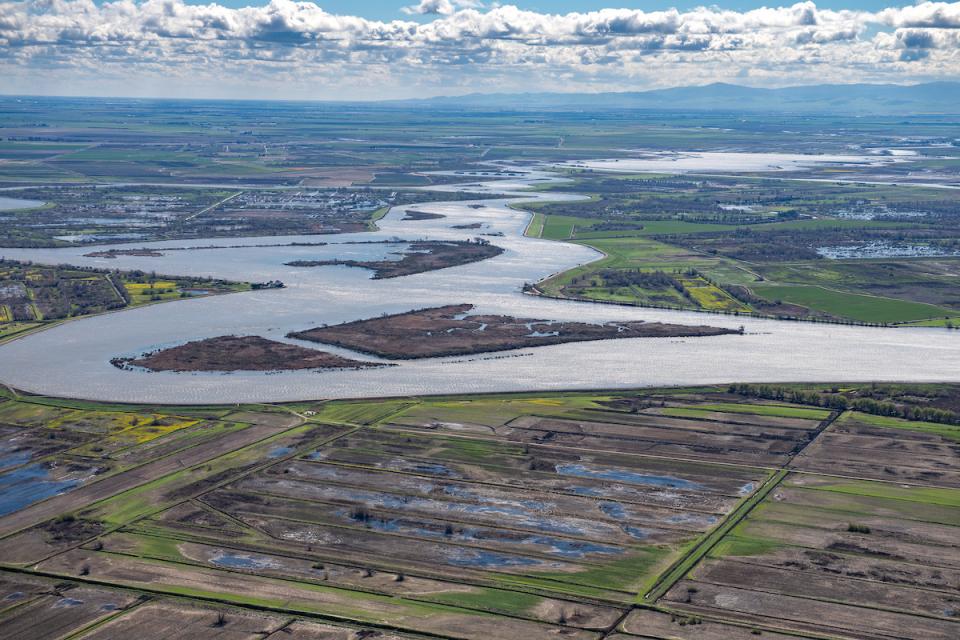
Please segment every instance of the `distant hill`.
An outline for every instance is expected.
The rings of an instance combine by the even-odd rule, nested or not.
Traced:
[[[558,93],[478,94],[417,100],[395,101],[392,104],[418,104],[435,107],[522,110],[569,110],[628,109],[749,112],[873,114],[884,115],[960,114],[960,82],[934,82],[913,85],[875,84],[821,85],[768,89],[748,87],[723,83],[637,92],[585,93]]]

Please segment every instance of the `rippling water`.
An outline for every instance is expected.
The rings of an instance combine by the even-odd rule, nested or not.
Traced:
[[[855,380],[960,381],[960,334],[936,329],[884,329],[798,323],[552,300],[522,295],[522,284],[600,257],[594,250],[578,245],[522,237],[529,215],[506,207],[507,199],[410,205],[418,210],[445,214],[447,218],[401,222],[407,207],[397,207],[380,222],[381,232],[343,235],[200,240],[195,245],[247,245],[241,248],[168,252],[163,258],[123,256],[113,260],[81,257],[89,248],[30,250],[2,249],[8,258],[258,281],[281,279],[288,288],[178,301],[77,320],[0,347],[0,380],[30,392],[104,400],[176,403],[221,403],[543,389],[573,389],[751,381],[832,381]],[[473,356],[401,362],[397,367],[357,371],[207,374],[124,371],[109,365],[109,358],[224,334],[259,335],[280,341],[288,331],[431,306],[473,302],[478,311],[548,319],[591,321],[646,320],[747,328],[747,334],[687,339],[636,339],[569,344]],[[468,238],[493,231],[505,233],[489,239],[506,250],[498,257],[478,263],[394,279],[371,280],[369,271],[347,267],[295,268],[282,264],[294,259],[374,257],[397,247],[339,243],[399,237],[445,239]],[[512,200],[532,197],[555,200],[576,197],[559,194],[523,194],[516,191],[545,175],[532,173],[526,179],[444,187],[450,191],[512,192]],[[180,240],[112,246],[117,247],[183,247],[191,243]],[[279,246],[292,242],[322,242],[338,243],[322,247]],[[488,226],[478,230],[455,230],[450,226],[478,222]]]

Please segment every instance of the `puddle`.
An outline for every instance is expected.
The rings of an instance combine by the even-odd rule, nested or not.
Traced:
[[[643,540],[649,537],[650,533],[649,531],[641,528],[627,525],[623,527],[623,531],[633,538],[639,540]]]
[[[749,494],[753,492],[756,486],[754,482],[749,482],[741,487],[738,491],[738,495],[744,496]]]
[[[246,554],[220,551],[210,559],[210,562],[219,566],[230,568],[251,569],[266,569],[278,567],[277,563],[265,557],[251,554]]]
[[[0,475],[0,517],[15,512],[41,500],[61,494],[73,489],[81,484],[81,479],[49,480],[49,471],[44,464],[35,463]]]
[[[575,540],[569,540],[556,537],[477,527],[459,527],[454,529],[450,526],[441,528],[438,522],[433,527],[426,523],[418,524],[414,521],[396,519],[371,518],[363,521],[366,527],[378,531],[388,533],[399,533],[421,537],[439,539],[455,542],[489,543],[494,542],[546,547],[540,551],[570,558],[581,558],[588,554],[621,554],[622,550],[613,546]],[[338,511],[338,516],[345,519],[355,519],[348,510]]]
[[[3,469],[15,467],[28,463],[31,459],[33,455],[33,451],[28,450],[19,451],[0,455],[0,469]]]
[[[606,468],[592,467],[581,464],[560,464],[555,467],[557,474],[607,480],[613,480],[626,483],[683,489],[697,490],[704,489],[701,484],[677,477],[645,474],[613,468]]]
[[[385,465],[385,468],[397,471],[401,471],[426,475],[453,478],[458,478],[462,476],[443,464],[436,463],[420,462],[413,461],[399,460],[394,460]]]
[[[473,549],[453,549],[445,552],[448,562],[453,565],[470,567],[493,568],[526,566],[539,565],[541,561],[529,558]]]
[[[622,519],[627,517],[626,510],[622,504],[615,502],[604,502],[599,504],[599,509],[606,515],[613,518]]]
[[[530,539],[528,543],[545,545],[550,547],[551,552],[567,558],[582,558],[588,554],[607,554],[612,555],[624,553],[622,549],[612,546],[580,541],[574,541],[550,537],[538,536]]]
[[[270,458],[277,458],[282,457],[289,454],[293,452],[293,448],[288,446],[280,446],[272,449],[268,452],[267,457]]]
[[[565,487],[563,490],[579,496],[596,497],[601,497],[605,495],[605,493],[595,488],[579,486]]]
[[[706,526],[715,524],[719,519],[715,516],[710,516],[687,513],[681,513],[669,517],[665,519],[665,522],[672,524],[692,524],[698,526]]]
[[[75,599],[66,597],[60,599],[54,604],[54,608],[73,607],[84,605],[84,601]]]

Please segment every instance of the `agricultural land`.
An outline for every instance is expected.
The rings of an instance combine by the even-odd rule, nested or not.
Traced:
[[[956,556],[960,510],[960,413],[960,389],[940,385],[736,386],[567,394],[526,394],[318,402],[278,405],[179,407],[105,405],[5,392],[1,404],[0,584],[4,592],[0,621],[5,637],[69,638],[170,637],[175,619],[177,638],[286,638],[682,638],[954,638],[960,628]],[[933,417],[934,423],[880,414],[896,413]]]

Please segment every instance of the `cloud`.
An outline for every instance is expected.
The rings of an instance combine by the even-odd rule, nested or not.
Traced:
[[[128,86],[141,82],[154,86],[171,78],[194,83],[197,92],[243,93],[235,87],[268,87],[279,97],[388,97],[488,90],[587,90],[640,88],[743,78],[767,84],[863,80],[904,82],[914,77],[960,77],[960,3],[931,2],[876,11],[821,9],[812,2],[743,11],[701,7],[686,11],[614,9],[556,14],[527,11],[508,4],[487,9],[472,0],[424,0],[403,10],[417,19],[382,21],[329,13],[313,2],[273,0],[267,5],[233,9],[216,4],[196,5],[177,0],[113,0],[98,5],[91,0],[0,0],[0,90],[26,92],[42,81],[55,86]]]
[[[482,2],[470,0],[421,0],[420,4],[403,7],[402,12],[411,15],[439,15],[446,16],[451,15],[460,9],[471,8],[475,9],[483,6]]]

